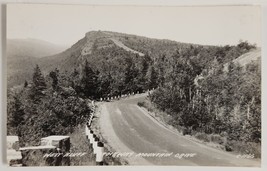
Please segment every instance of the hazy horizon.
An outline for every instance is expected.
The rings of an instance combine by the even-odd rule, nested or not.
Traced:
[[[86,32],[83,37],[80,38],[80,39],[76,39],[78,40],[72,43],[74,44],[59,44],[52,42],[48,41],[50,40],[45,40],[31,37],[23,38],[7,38],[7,40],[26,40],[41,41],[57,46],[66,47],[64,48],[69,48],[76,43],[81,39],[84,38],[86,33],[88,32]],[[166,40],[174,41],[182,43],[196,44],[200,45],[215,46],[219,46],[232,45],[236,45],[240,42],[235,43],[237,44],[232,44],[216,45],[204,44],[200,44],[192,42],[185,42],[174,40],[163,38],[155,38],[142,35],[130,34],[129,33],[115,32],[118,33],[133,35],[140,36],[149,38],[153,39]],[[90,30],[93,31],[109,31],[107,30]],[[254,44],[250,42],[249,41],[240,39],[240,41],[247,41],[249,43]],[[261,48],[261,46],[258,46],[258,43],[257,46],[257,47]],[[114,32],[116,31],[111,31]]]
[[[138,6],[99,6],[77,5],[58,5],[36,4],[12,4],[7,6],[7,39],[36,39],[46,41],[58,45],[70,47],[79,40],[83,38],[87,32],[100,30],[116,32],[159,39],[166,39],[180,42],[207,45],[234,45],[238,44],[240,40],[247,41],[252,44],[257,44],[260,48],[261,44],[261,34],[260,7],[256,6],[205,6],[183,7],[160,7]]]

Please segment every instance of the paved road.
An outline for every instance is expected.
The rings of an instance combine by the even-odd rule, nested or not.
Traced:
[[[252,159],[240,159],[236,157],[236,155],[223,151],[195,142],[164,127],[147,114],[145,110],[143,110],[137,106],[137,102],[144,100],[145,96],[143,95],[137,95],[137,97],[111,102],[106,102],[101,105],[100,120],[100,124],[101,132],[108,142],[114,149],[115,151],[123,153],[126,152],[132,152],[135,154],[130,157],[124,157],[132,165],[163,165],[204,166],[260,166],[260,161]],[[139,153],[164,153],[167,157],[132,157]],[[187,153],[194,154],[196,156],[187,158],[184,157],[180,159],[174,156],[177,154]],[[167,156],[170,152],[173,155]]]

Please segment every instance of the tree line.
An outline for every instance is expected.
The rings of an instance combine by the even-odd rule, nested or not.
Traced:
[[[230,61],[256,47],[245,42],[241,42],[237,46],[209,47],[194,45],[178,48],[172,55],[164,54],[155,56],[149,52],[142,56],[128,52],[116,46],[100,49],[95,48],[90,56],[85,56],[78,66],[71,71],[66,72],[57,68],[44,75],[38,65],[34,69],[32,80],[27,80],[19,91],[9,90],[8,97],[8,134],[18,134],[23,140],[24,145],[30,142],[37,142],[40,136],[55,134],[66,134],[73,131],[75,126],[85,121],[85,118],[89,116],[90,112],[89,100],[96,100],[102,97],[109,97],[137,91],[141,92],[148,89],[157,88],[148,99],[159,109],[168,113],[173,117],[172,124],[177,127],[182,125],[185,129],[209,133],[224,133],[230,138],[237,140],[259,142],[261,137],[260,124],[260,106],[261,102],[260,91],[260,69],[258,64],[250,64],[244,69]],[[223,70],[225,63],[229,63],[227,72]]]
[[[199,51],[193,48],[184,49],[176,52],[173,56],[167,59],[164,58],[159,66],[164,66],[162,70],[161,82],[158,84],[158,88],[150,95],[151,102],[159,109],[166,112],[172,116],[171,124],[176,127],[183,127],[185,134],[193,132],[202,132],[208,134],[218,134],[226,137],[231,140],[260,143],[261,139],[261,76],[260,61],[256,61],[251,63],[246,66],[242,67],[237,63],[231,61],[236,58],[235,54],[241,55],[237,52],[247,52],[255,47],[242,41],[240,44],[232,49],[227,46],[216,52],[217,55],[209,54],[204,51]],[[214,58],[209,61],[205,60],[211,57]],[[204,56],[206,59],[201,60]]]

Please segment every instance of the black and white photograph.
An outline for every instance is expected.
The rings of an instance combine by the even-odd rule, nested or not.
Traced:
[[[7,133],[6,154],[7,164],[12,167],[63,166],[175,166],[243,167],[261,167],[262,148],[261,79],[262,34],[261,25],[261,5],[159,6],[102,5],[19,4],[7,4],[6,13],[6,121]]]

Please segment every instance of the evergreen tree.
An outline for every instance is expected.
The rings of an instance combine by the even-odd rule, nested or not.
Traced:
[[[136,91],[138,88],[138,79],[137,79],[139,74],[139,70],[135,67],[134,63],[133,58],[129,57],[126,57],[125,60],[125,72],[124,70],[125,76],[124,83],[125,87],[125,91],[128,92]]]
[[[94,98],[96,96],[97,80],[97,76],[96,74],[89,65],[88,61],[86,59],[85,64],[83,70],[81,82],[81,85],[82,91],[86,97],[89,97]]]
[[[80,94],[82,92],[80,84],[80,74],[76,68],[75,68],[73,72],[71,74],[69,78],[69,82],[71,87],[78,93],[76,94]]]
[[[113,81],[113,77],[112,79],[111,74],[108,74],[103,76],[99,75],[98,76],[98,83],[99,81],[98,91],[100,96],[108,96],[110,93],[111,88],[111,84]]]
[[[24,88],[26,88],[28,86],[28,82],[25,80],[24,84]]]
[[[141,91],[147,88],[147,80],[146,75],[148,71],[150,65],[151,59],[148,55],[146,55],[142,57],[139,57],[140,65],[138,62],[136,64],[138,65],[139,64],[139,66],[136,66],[136,67],[138,71],[138,74],[135,79],[134,77],[135,83],[137,86],[137,90],[140,91]]]
[[[33,79],[33,83],[31,91],[31,97],[34,102],[34,103],[38,103],[40,100],[43,95],[44,97],[44,91],[46,88],[46,84],[44,76],[42,74],[40,69],[38,65],[36,65],[35,69],[34,67]]]
[[[19,137],[21,134],[20,129],[22,124],[24,123],[24,116],[25,114],[23,106],[18,96],[14,96],[14,101],[12,107],[13,105],[12,109],[13,109],[11,113],[11,123],[10,123],[12,127],[16,128],[16,133]]]
[[[53,90],[56,90],[58,86],[58,78],[59,70],[56,68],[55,70],[50,72],[49,75],[52,79],[52,86]]]
[[[155,88],[157,85],[157,81],[158,77],[157,79],[157,74],[155,70],[154,66],[150,66],[148,69],[147,74],[146,72],[147,87],[147,88],[152,89],[150,88]]]

